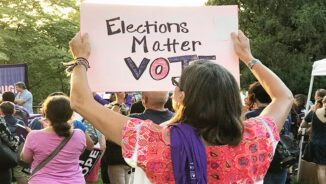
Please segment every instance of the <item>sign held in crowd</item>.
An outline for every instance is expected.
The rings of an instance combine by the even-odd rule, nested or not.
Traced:
[[[84,152],[80,157],[79,160],[79,164],[82,170],[82,172],[85,178],[89,175],[92,170],[97,162],[97,161],[100,157],[102,153],[102,150],[98,149],[93,149],[92,151],[86,150]]]
[[[88,73],[89,80],[92,90],[100,92],[109,91],[133,91],[172,90],[173,86],[171,82],[171,77],[179,77],[182,71],[190,62],[200,59],[205,59],[212,60],[224,66],[239,80],[239,66],[238,59],[233,50],[230,35],[231,32],[237,32],[238,26],[238,6],[185,7],[139,6],[108,4],[108,3],[87,1],[81,4],[81,33],[88,33],[92,48],[92,52],[89,59],[91,67]]]

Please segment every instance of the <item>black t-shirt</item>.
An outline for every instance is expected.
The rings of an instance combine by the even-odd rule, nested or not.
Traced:
[[[310,122],[312,122],[312,118],[313,112],[311,109],[306,116],[304,118],[305,121],[309,123]]]
[[[136,118],[143,120],[150,120],[154,122],[156,124],[160,124],[171,119],[174,115],[174,113],[168,110],[163,111],[159,111],[151,109],[147,109],[142,113],[140,113],[130,114],[129,117]]]

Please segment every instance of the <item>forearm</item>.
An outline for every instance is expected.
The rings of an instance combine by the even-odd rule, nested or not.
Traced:
[[[72,108],[77,110],[78,114],[79,107],[83,107],[92,101],[94,101],[93,98],[90,87],[89,88],[86,71],[85,67],[81,66],[82,65],[77,65],[74,69],[71,76],[71,93],[70,91],[71,104]]]
[[[251,70],[254,75],[269,95],[270,96],[272,100],[277,99],[281,99],[288,100],[289,104],[293,105],[292,104],[292,101],[293,97],[292,93],[277,75],[276,75],[268,68],[262,64],[255,64]]]
[[[25,104],[24,103],[24,101],[22,100],[16,99],[18,100],[14,100],[14,104],[15,103],[19,105]]]

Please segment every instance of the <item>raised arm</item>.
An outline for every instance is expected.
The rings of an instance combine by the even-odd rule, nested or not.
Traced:
[[[252,66],[251,71],[272,99],[272,101],[264,110],[261,114],[267,116],[271,117],[275,122],[279,132],[281,131],[285,121],[291,109],[293,101],[293,96],[291,92],[278,76],[276,75],[269,69],[261,63],[258,62]],[[234,33],[230,34],[233,41],[235,51],[240,58],[246,65],[255,58],[251,54],[249,39],[244,35],[242,31],[239,31],[238,34]]]
[[[122,131],[123,125],[130,119],[103,106],[95,101],[88,83],[86,72],[86,68],[81,65],[77,65],[73,70],[71,77],[71,90],[70,94],[71,104],[72,109],[78,113],[83,117],[102,133],[105,137],[119,145],[121,144],[122,135]],[[86,34],[81,37],[79,32],[69,43],[72,54],[74,58],[81,57],[88,59],[91,50],[87,34]]]

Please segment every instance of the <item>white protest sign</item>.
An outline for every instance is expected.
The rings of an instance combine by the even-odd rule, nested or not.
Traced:
[[[209,59],[223,66],[231,72],[239,82],[239,63],[238,58],[235,54],[230,36],[231,32],[237,32],[238,28],[238,13],[237,6],[178,7],[150,6],[138,6],[110,4],[110,1],[98,2],[87,1],[81,4],[81,33],[88,33],[92,48],[91,55],[89,59],[91,67],[88,71],[88,79],[92,90],[98,92],[113,91],[165,91],[174,89],[170,78],[180,76],[183,68],[192,61],[200,59]]]

